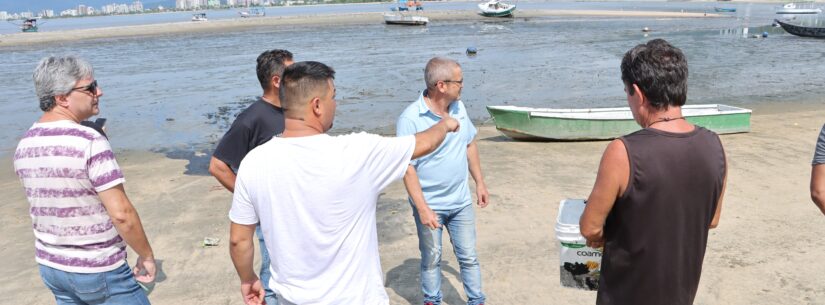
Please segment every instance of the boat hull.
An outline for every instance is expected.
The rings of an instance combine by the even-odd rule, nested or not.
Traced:
[[[488,111],[495,121],[496,129],[512,139],[529,141],[554,140],[572,141],[581,140],[604,140],[616,138],[637,131],[640,127],[632,117],[629,108],[575,109],[536,109],[523,107],[487,106]],[[682,108],[688,122],[711,130],[719,134],[750,132],[750,110],[724,105],[689,105]],[[624,113],[621,118],[586,118],[588,111],[607,113],[611,111]],[[690,115],[691,108],[712,108],[733,110],[728,112],[714,113],[703,111],[696,115]],[[572,117],[555,117],[555,113],[546,110],[553,110],[579,112]]]
[[[787,32],[794,35],[803,37],[807,37],[820,38],[820,39],[825,38],[825,28],[806,27],[785,23],[778,20],[773,20],[777,23]]]
[[[516,9],[512,9],[504,12],[480,12],[480,16],[481,15],[485,17],[512,17],[513,15],[513,11]]]
[[[786,10],[778,10],[777,9],[776,14],[817,14],[821,13],[821,9],[788,9]]]
[[[406,16],[388,15],[384,15],[384,20],[386,24],[399,25],[422,26],[426,25],[429,21],[427,17],[419,16]]]

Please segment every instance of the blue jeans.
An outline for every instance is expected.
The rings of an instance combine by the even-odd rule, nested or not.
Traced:
[[[270,258],[265,243],[263,234],[261,229],[260,224],[256,226],[256,233],[258,237],[261,251],[262,262],[260,272],[260,279],[265,290],[265,301],[267,305],[278,305],[278,299],[274,291],[268,287],[271,276],[270,269]]]
[[[425,303],[430,302],[436,305],[441,304],[442,296],[441,289],[441,270],[442,232],[445,227],[448,231],[460,268],[460,274],[465,292],[468,297],[467,305],[476,305],[485,303],[485,296],[481,290],[481,273],[476,251],[475,214],[473,205],[469,204],[463,207],[452,210],[436,210],[435,212],[442,227],[437,229],[432,229],[421,224],[417,209],[413,208],[413,214],[415,219],[419,241],[419,248],[421,255],[421,286]]]
[[[140,287],[134,277],[130,268],[126,263],[112,271],[96,273],[78,273],[66,272],[43,265],[38,265],[42,280],[53,293],[58,305],[69,304],[76,304],[139,305],[149,305],[150,303],[145,293]]]

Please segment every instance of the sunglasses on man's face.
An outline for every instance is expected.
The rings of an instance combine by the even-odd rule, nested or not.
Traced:
[[[98,84],[96,80],[87,85],[79,87],[73,88],[68,92],[70,92],[78,90],[82,91],[86,91],[93,94],[97,94]]]

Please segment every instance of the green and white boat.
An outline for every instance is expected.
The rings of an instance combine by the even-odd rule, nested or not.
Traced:
[[[633,132],[641,128],[633,118],[629,107],[611,108],[569,109],[536,108],[512,106],[487,106],[487,110],[495,121],[496,128],[505,135],[516,140],[600,140],[616,138]],[[716,104],[706,105],[686,105],[682,107],[682,113],[688,122],[711,130],[719,134],[741,133],[750,131],[750,124],[751,110],[732,106]]]
[[[480,11],[480,15],[487,17],[512,17],[516,7],[514,4],[510,4],[502,2],[499,0],[490,0],[483,3],[478,4]]]

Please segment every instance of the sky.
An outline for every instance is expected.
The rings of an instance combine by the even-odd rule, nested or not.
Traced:
[[[35,13],[41,10],[48,9],[54,10],[56,14],[63,10],[74,8],[81,4],[94,7],[98,9],[104,5],[115,3],[131,4],[134,0],[47,0],[0,0],[0,11],[6,11],[10,13],[18,13],[24,11],[30,11]],[[142,0],[145,8],[153,8],[157,6],[160,1],[163,5],[168,6],[167,2],[171,2],[174,7],[174,0],[170,1],[158,0]]]

